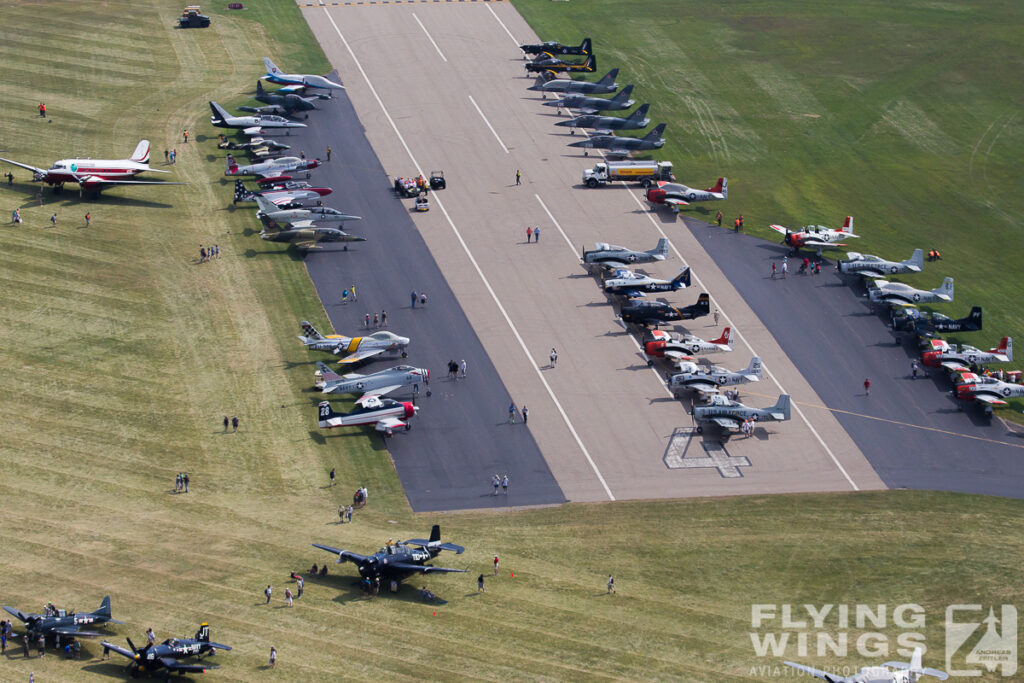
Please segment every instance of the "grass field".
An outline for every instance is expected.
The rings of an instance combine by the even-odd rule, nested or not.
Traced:
[[[256,237],[250,209],[233,210],[208,121],[207,99],[237,106],[251,91],[265,53],[287,69],[323,72],[328,68],[292,2],[257,1],[238,14],[207,7],[215,22],[207,31],[171,29],[179,7],[155,0],[58,4],[45,2],[4,5],[1,141],[5,156],[43,167],[65,156],[121,157],[143,136],[153,141],[157,169],[164,147],[177,148],[181,161],[169,170],[188,187],[117,189],[92,203],[70,189],[35,206],[35,188],[20,171],[13,187],[0,186],[3,210],[22,207],[23,228],[3,227],[0,368],[0,490],[6,514],[0,537],[1,603],[37,612],[47,600],[84,611],[110,593],[115,617],[128,623],[110,632],[139,642],[150,625],[160,638],[193,633],[201,620],[210,621],[214,639],[234,646],[211,676],[218,680],[361,678],[383,675],[397,679],[585,679],[762,680],[752,667],[778,661],[756,658],[749,637],[752,603],[918,603],[927,609],[928,664],[941,667],[942,611],[950,602],[1019,603],[1024,519],[1019,501],[910,492],[589,505],[509,512],[419,516],[410,514],[388,456],[363,434],[325,442],[315,437],[310,357],[293,339],[299,318],[325,319],[300,262]],[[365,601],[349,583],[352,567],[333,567],[327,580],[312,580],[294,610],[280,609],[287,573],[326,559],[311,541],[370,551],[390,537],[420,536],[435,522],[468,552],[441,560],[470,573],[426,580],[449,604],[436,609],[418,603],[411,593]],[[98,662],[99,644],[87,640],[82,662],[22,659],[19,647],[0,659],[0,680],[98,680],[121,677],[122,662]],[[350,527],[334,525],[336,508],[360,483],[369,486],[371,502]],[[502,575],[476,596],[475,574],[489,571],[494,553],[502,557]],[[173,495],[173,477],[179,470],[191,473],[192,494]],[[199,244],[221,245],[221,260],[199,265]],[[239,433],[224,434],[220,422],[224,414],[241,417]],[[276,670],[263,668],[271,644],[280,652]],[[607,573],[616,575],[618,595],[604,595]],[[275,605],[263,607],[262,588],[275,586]],[[340,486],[326,489],[329,468],[338,468]],[[38,101],[46,102],[52,124],[36,115]],[[182,145],[179,135],[187,126],[194,140]],[[851,655],[853,665],[876,661]]]

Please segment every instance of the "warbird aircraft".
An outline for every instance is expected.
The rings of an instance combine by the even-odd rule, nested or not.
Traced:
[[[731,386],[760,381],[762,374],[762,363],[759,357],[753,356],[746,369],[733,372],[718,366],[709,366],[687,361],[679,364],[679,372],[675,373],[670,376],[668,384],[673,391],[685,389],[697,392],[702,395],[717,394],[720,386]]]
[[[302,321],[301,326],[304,334],[298,337],[308,348],[330,352],[336,355],[345,352],[351,354],[338,361],[343,364],[357,363],[379,355],[394,357],[400,353],[402,358],[408,357],[406,349],[411,339],[383,330],[364,337],[351,338],[340,335],[321,335],[308,321]]]
[[[303,221],[298,222],[293,226],[287,223],[282,224],[273,219],[262,217],[264,226],[260,233],[261,239],[276,242],[287,242],[300,251],[308,251],[321,248],[321,243],[341,242],[345,243],[343,250],[348,251],[348,242],[366,242],[366,238],[349,234],[337,228],[314,226],[311,222]]]
[[[904,314],[893,318],[892,325],[893,333],[897,335],[901,332],[915,333],[920,340],[927,340],[935,337],[939,333],[978,331],[982,330],[982,310],[981,306],[974,306],[967,317],[957,319],[953,319],[948,316],[933,312],[923,312],[915,308],[903,308]]]
[[[213,113],[210,120],[214,127],[242,129],[245,135],[264,135],[267,130],[281,128],[286,129],[286,135],[289,128],[305,128],[306,124],[291,121],[280,116],[270,115],[232,116],[216,102],[210,101],[209,104]]]
[[[281,151],[290,149],[290,146],[272,139],[259,137],[251,137],[247,142],[239,143],[231,140],[218,144],[218,147],[230,150],[250,150],[265,147],[272,151]]]
[[[943,671],[922,666],[922,658],[923,652],[921,648],[916,648],[914,652],[910,663],[902,662],[887,662],[881,666],[861,668],[858,673],[848,676],[827,672],[804,665],[788,661],[782,662],[788,666],[809,674],[828,683],[916,683],[921,675],[925,675],[944,680],[948,679],[948,674]]]
[[[586,266],[597,265],[608,268],[625,268],[632,265],[666,260],[669,252],[668,243],[668,238],[660,238],[655,248],[647,251],[635,251],[623,247],[601,242],[595,244],[595,250],[583,250],[581,260]]]
[[[321,393],[361,393],[360,400],[373,396],[382,396],[407,386],[417,386],[421,383],[429,387],[429,370],[405,365],[401,365],[367,375],[352,373],[340,375],[332,370],[323,362],[316,362],[319,372]],[[428,388],[427,395],[431,395]]]
[[[268,187],[262,187],[256,191],[248,190],[241,179],[237,179],[235,183],[234,202],[255,201],[258,196],[265,197],[280,208],[289,208],[302,207],[301,200],[314,200],[319,201],[321,197],[331,194],[334,191],[330,188],[316,188],[303,181],[277,181]]]
[[[524,44],[519,46],[525,55],[537,55],[542,53],[568,55],[585,55],[590,54],[592,47],[591,38],[584,38],[580,45],[575,47],[562,44],[556,41],[548,41],[536,44]]]
[[[54,187],[54,192],[59,192],[65,183],[77,183],[81,189],[96,193],[108,187],[120,185],[183,185],[184,183],[150,180],[134,180],[135,176],[143,172],[169,173],[169,171],[150,168],[148,164],[150,156],[150,144],[148,140],[141,140],[130,158],[118,160],[105,160],[77,158],[57,160],[48,171],[8,159],[0,158],[2,161],[33,172],[33,181],[40,181]]]
[[[411,402],[401,402],[376,396],[369,396],[356,401],[357,408],[348,413],[335,412],[326,400],[318,404],[318,426],[322,429],[330,429],[339,427],[373,425],[376,430],[382,432],[388,437],[393,436],[393,430],[403,426],[407,432],[412,426],[406,420],[414,416],[419,408]]]
[[[703,433],[703,425],[707,423],[715,424],[723,430],[722,440],[726,441],[731,433],[739,431],[744,421],[751,420],[755,422],[774,421],[789,421],[791,408],[789,395],[780,395],[775,405],[764,409],[748,407],[736,401],[731,400],[720,394],[712,394],[707,405],[694,405],[692,415],[697,424],[696,429],[697,434]]]
[[[664,280],[622,269],[618,269],[602,284],[605,292],[615,295],[624,296],[630,299],[644,297],[648,293],[673,292],[690,286],[691,281],[690,266],[682,269],[676,277],[671,280]]]
[[[91,637],[100,636],[100,633],[81,630],[83,626],[98,626],[108,623],[121,624],[125,623],[111,618],[111,602],[109,596],[105,596],[99,608],[93,612],[75,613],[68,614],[63,610],[52,609],[46,614],[27,614],[15,608],[4,606],[5,611],[22,621],[27,632],[36,635],[42,635],[46,637],[52,635],[60,636]]]
[[[883,303],[892,306],[913,306],[924,303],[952,302],[954,298],[954,279],[948,276],[938,288],[931,290],[920,290],[905,284],[878,279],[874,281],[874,285],[868,292],[871,303]]]
[[[555,125],[559,127],[571,127],[570,133],[574,134],[576,128],[589,129],[596,129],[601,131],[622,130],[639,130],[644,128],[651,122],[647,115],[650,105],[644,103],[628,116],[624,117],[610,116],[603,116],[595,114],[586,114],[562,121],[558,121]]]
[[[663,322],[694,319],[710,314],[710,302],[709,295],[705,292],[700,295],[696,303],[685,307],[676,307],[666,303],[657,301],[632,302],[628,305],[622,307],[620,312],[623,322],[638,324],[644,326],[657,325]]]
[[[648,358],[648,365],[653,365],[653,358],[669,358],[676,361],[684,361],[691,360],[691,356],[703,353],[726,352],[731,352],[731,327],[726,326],[720,338],[708,342],[691,334],[686,334],[681,337],[674,337],[667,332],[660,330],[654,330],[643,340],[643,352]]]
[[[968,373],[963,376],[970,380],[956,386],[953,390],[953,395],[960,401],[969,402],[976,401],[984,405],[987,410],[997,407],[1004,407],[1008,405],[1006,399],[1024,397],[1024,384],[1012,383],[990,378],[981,378],[972,373]]]
[[[261,195],[256,195],[256,201],[260,209],[257,213],[257,218],[267,218],[292,228],[310,227],[315,223],[341,223],[352,220],[361,220],[362,217],[346,214],[336,209],[325,207],[308,207],[289,209],[283,209],[269,199]]]
[[[542,103],[544,106],[571,109],[578,111],[582,114],[595,114],[605,111],[627,110],[635,104],[635,100],[631,96],[634,86],[630,84],[611,98],[589,97],[581,93],[569,94],[557,100]]]
[[[287,174],[299,171],[306,171],[320,167],[319,159],[302,159],[298,157],[281,157],[243,166],[238,165],[233,155],[227,154],[225,176],[256,176],[263,180],[278,179],[283,180]],[[307,178],[311,175],[306,173]]]
[[[559,72],[580,73],[593,73],[596,69],[596,57],[591,53],[584,61],[575,63],[565,61],[548,54],[541,54],[532,61],[528,62],[524,65],[527,72],[532,73],[550,74],[552,77]]]
[[[984,365],[990,363],[1000,363],[1011,362],[1013,358],[1012,338],[1004,337],[997,348],[983,351],[969,345],[962,345],[958,347],[939,340],[935,340],[933,350],[922,352],[922,364],[928,367],[941,367],[951,372],[960,372],[969,370],[971,366]]]
[[[334,82],[320,75],[304,74],[285,74],[268,58],[264,57],[263,61],[266,69],[263,79],[295,88],[282,88],[279,92],[291,92],[297,89],[306,88],[325,89],[329,90],[346,88],[341,84]]]
[[[316,109],[313,98],[304,98],[298,95],[291,93],[280,94],[269,92],[263,89],[261,81],[257,81],[257,93],[254,98],[268,106],[254,107],[237,107],[241,111],[255,113],[263,115],[272,114],[290,115],[299,111],[307,111]]]
[[[588,155],[588,149],[608,149],[607,157],[612,158],[622,158],[632,151],[644,151],[658,149],[664,146],[665,141],[662,135],[667,125],[663,123],[658,125],[642,138],[626,137],[611,135],[596,135],[584,140],[568,144],[569,147],[584,148],[584,156]]]
[[[878,278],[883,278],[889,275],[916,273],[922,271],[924,261],[922,249],[915,249],[911,257],[905,261],[897,262],[888,261],[877,256],[848,251],[847,259],[838,261],[836,266],[841,274],[855,274],[863,277]]]
[[[853,234],[853,216],[847,216],[842,228],[838,230],[832,229],[825,226],[806,226],[797,231],[793,231],[783,225],[771,224],[770,228],[784,235],[783,242],[792,248],[794,254],[802,248],[816,249],[819,256],[824,248],[835,248],[847,246],[840,241],[850,238],[858,238],[858,235]]]
[[[217,665],[181,663],[179,659],[195,656],[198,660],[207,654],[214,655],[218,649],[231,650],[229,646],[210,641],[208,623],[203,622],[193,638],[170,638],[159,644],[148,643],[142,648],[136,648],[130,638],[126,638],[129,650],[106,641],[102,642],[103,646],[132,660],[129,666],[132,677],[137,677],[141,669],[150,673],[165,670],[168,677],[173,673],[184,674],[188,672],[203,672],[207,670],[221,668]]]
[[[567,79],[557,79],[546,81],[542,77],[538,77],[536,83],[527,89],[531,91],[576,93],[591,94],[606,94],[614,92],[620,86],[614,81],[620,71],[617,67],[595,82]]]
[[[651,204],[652,211],[659,205],[667,205],[677,211],[678,207],[687,205],[691,202],[697,202],[723,200],[728,198],[727,178],[721,176],[715,186],[706,190],[694,189],[681,184],[662,181],[657,183],[657,187],[652,187],[647,190],[646,197]]]
[[[320,544],[313,544],[313,546],[338,556],[337,563],[350,562],[356,565],[361,577],[368,579],[379,579],[383,582],[394,580],[400,582],[409,576],[416,574],[443,573],[464,573],[468,570],[430,566],[425,563],[437,557],[441,551],[446,550],[461,554],[466,550],[462,546],[441,542],[440,525],[433,525],[429,539],[411,539],[386,546],[373,555],[364,555]]]

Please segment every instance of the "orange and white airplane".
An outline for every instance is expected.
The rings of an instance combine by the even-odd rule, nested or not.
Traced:
[[[139,173],[147,172],[170,173],[167,171],[150,168],[148,164],[150,156],[150,144],[148,140],[141,140],[130,158],[118,160],[105,160],[85,158],[62,159],[54,162],[50,169],[42,169],[8,159],[0,158],[4,162],[29,170],[33,172],[33,181],[40,181],[53,186],[55,191],[60,191],[65,183],[77,183],[82,190],[87,190],[97,193],[108,186],[127,185],[181,185],[185,183],[134,179]]]

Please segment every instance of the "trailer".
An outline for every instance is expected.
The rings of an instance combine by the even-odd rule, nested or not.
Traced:
[[[588,169],[583,172],[582,181],[587,187],[593,188],[599,185],[617,181],[630,182],[637,182],[646,188],[655,183],[661,181],[672,182],[675,178],[672,171],[673,167],[671,162],[625,160],[627,161],[610,161],[597,163],[592,169]]]

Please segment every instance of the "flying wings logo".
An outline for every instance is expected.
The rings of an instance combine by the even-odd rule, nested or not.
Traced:
[[[1017,670],[1017,609],[1011,605],[1002,605],[997,618],[994,607],[989,607],[987,616],[982,617],[985,613],[982,604],[956,604],[946,608],[946,670],[952,676],[977,678],[982,676],[981,666],[991,673],[998,669],[1003,678],[1013,676]],[[954,668],[954,666],[971,666],[976,668]]]

